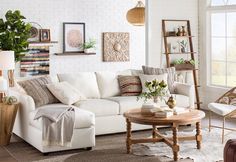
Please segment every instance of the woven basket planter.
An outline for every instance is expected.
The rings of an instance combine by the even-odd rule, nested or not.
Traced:
[[[178,65],[171,64],[171,66],[175,67],[177,71],[178,70],[194,70],[195,68],[195,66],[189,63],[185,63],[187,64],[176,64]]]

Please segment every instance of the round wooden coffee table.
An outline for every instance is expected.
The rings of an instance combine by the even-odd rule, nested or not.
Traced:
[[[126,141],[127,153],[131,153],[131,146],[132,144],[143,143],[148,143],[163,142],[165,143],[172,148],[174,161],[178,161],[178,157],[179,147],[178,140],[196,140],[197,145],[197,149],[201,148],[202,135],[201,134],[201,119],[205,118],[205,114],[203,111],[197,110],[191,110],[188,112],[182,114],[176,115],[171,116],[167,118],[159,118],[152,116],[143,116],[141,113],[141,109],[133,109],[124,113],[124,117],[126,118],[127,126],[127,137]],[[150,125],[153,127],[152,134],[152,138],[137,139],[133,139],[131,136],[131,123],[134,123],[146,125]],[[178,126],[181,125],[187,125],[190,124],[196,124],[196,135],[194,136],[179,136],[179,138],[177,134],[178,132]],[[172,128],[173,133],[173,137],[171,138],[166,137],[159,132],[158,131],[156,127],[161,125],[162,126],[166,125],[167,126],[171,126]]]

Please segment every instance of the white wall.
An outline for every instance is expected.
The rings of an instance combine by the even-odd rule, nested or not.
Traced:
[[[62,57],[51,55],[51,62],[50,70],[52,74],[59,73],[57,72],[63,73],[68,72],[104,70],[115,71],[130,68],[141,68],[141,65],[145,64],[145,27],[135,27],[129,24],[126,20],[126,14],[128,10],[136,5],[136,1],[131,0],[58,0],[6,0],[0,0],[0,17],[3,17],[6,11],[10,9],[12,10],[19,9],[29,22],[36,22],[40,24],[45,28],[51,28],[51,39],[60,42],[52,48],[51,47],[52,52],[62,52],[62,22],[86,22],[86,39],[95,38],[97,41],[97,56],[70,56]],[[102,62],[102,32],[130,32],[130,62]]]
[[[148,10],[148,44],[147,48],[148,53],[147,60],[148,65],[158,67],[162,66],[161,65],[162,41],[162,25],[161,20],[164,19],[185,19],[190,20],[192,31],[192,35],[197,36],[194,40],[194,47],[198,52],[198,0],[149,0],[148,2],[147,0]]]

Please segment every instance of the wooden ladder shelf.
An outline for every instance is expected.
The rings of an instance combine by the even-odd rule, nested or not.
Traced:
[[[195,55],[196,53],[193,48],[193,43],[192,38],[195,36],[192,36],[191,32],[190,21],[188,20],[162,20],[162,28],[164,43],[164,48],[165,52],[164,53],[166,56],[166,61],[167,67],[171,67],[170,58],[171,55],[176,54],[174,55],[178,54],[182,55],[183,54],[192,56],[191,57],[191,59],[195,61]],[[184,38],[188,40],[189,46],[189,50],[191,51],[182,53],[181,52],[177,53],[171,53],[171,51],[169,51],[168,42],[168,38]],[[187,30],[186,28],[187,35],[183,35],[179,36],[175,35],[168,35],[167,32],[168,32],[166,26],[168,22],[174,23],[172,22],[178,22],[176,23],[182,22],[187,24]],[[194,81],[195,93],[196,97],[196,101],[197,109],[200,109],[200,105],[201,103],[200,101],[198,88],[201,87],[198,85],[197,74],[197,69],[193,68],[195,69],[191,69],[192,71]]]

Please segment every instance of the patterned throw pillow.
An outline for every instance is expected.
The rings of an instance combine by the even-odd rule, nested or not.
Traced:
[[[141,81],[140,80],[138,76],[118,76],[118,80],[120,88],[121,94],[121,96],[138,96],[142,91]]]
[[[168,78],[167,79],[169,91],[172,93],[174,93],[175,88],[174,88],[175,76],[176,75],[175,71],[175,67],[165,68],[155,68],[146,66],[142,66],[142,67],[144,74],[151,75],[158,75],[166,73],[168,74]]]
[[[57,98],[55,98],[51,92],[48,89],[46,85],[52,83],[52,82],[49,76],[43,76],[45,77],[41,77],[33,79],[22,81],[18,82],[19,85],[25,90],[28,95],[32,97],[35,103],[35,106],[38,107],[48,104],[57,103],[59,102]]]
[[[232,105],[236,106],[236,87],[233,88],[227,92],[216,101],[218,103]]]

